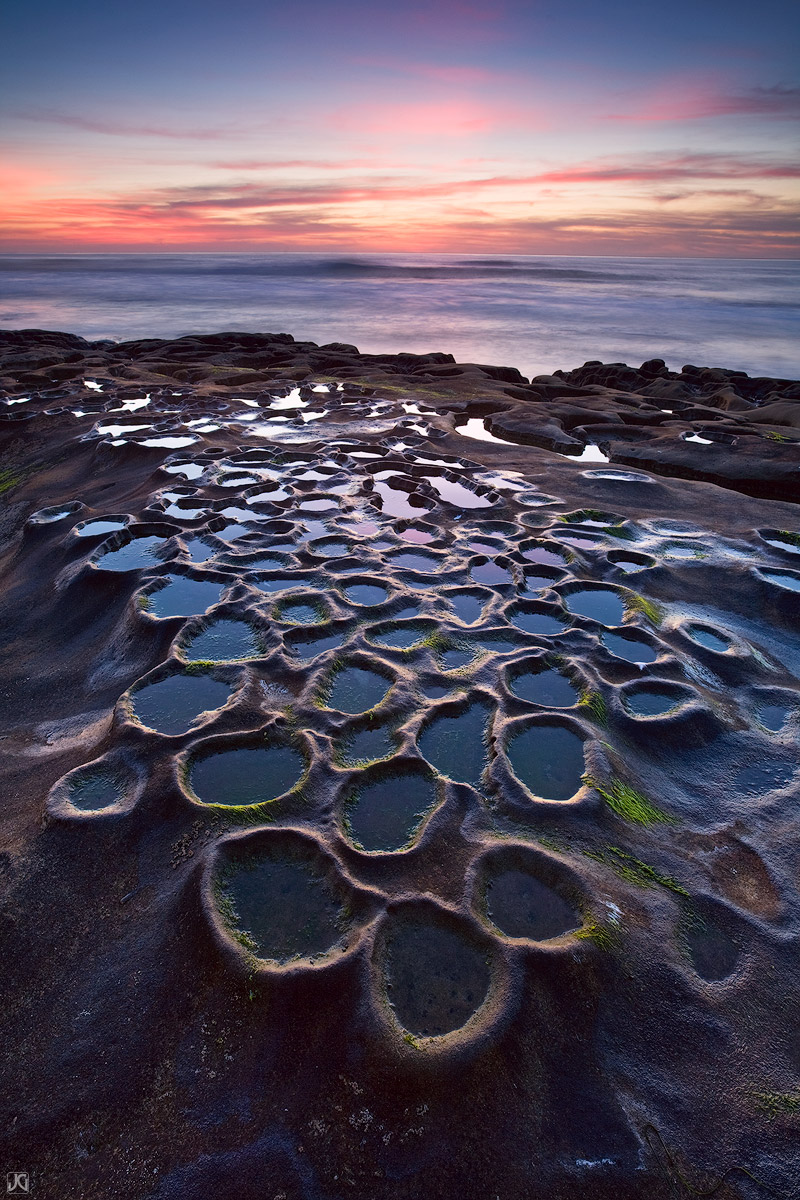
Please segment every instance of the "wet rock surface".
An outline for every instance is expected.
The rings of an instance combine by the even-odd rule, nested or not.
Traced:
[[[594,364],[528,382],[512,369],[456,364],[448,354],[375,356],[275,335],[225,334],[113,345],[40,330],[0,334],[0,627],[5,648],[2,689],[4,989],[0,1035],[13,1052],[6,1067],[4,1136],[12,1166],[29,1170],[42,1194],[71,1198],[345,1197],[657,1198],[726,1180],[719,1195],[796,1194],[800,1058],[792,1004],[799,988],[800,740],[800,384],[690,366]]]

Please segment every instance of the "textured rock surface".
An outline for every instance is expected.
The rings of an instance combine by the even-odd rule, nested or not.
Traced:
[[[797,1195],[800,1050],[796,1017],[800,859],[800,565],[798,384],[715,370],[593,364],[528,383],[512,369],[460,365],[448,355],[361,356],[353,346],[297,343],[287,335],[231,334],[111,345],[40,330],[0,334],[0,578],[4,963],[0,1034],[5,1047],[3,1160],[30,1172],[37,1194],[79,1200],[233,1197],[658,1200],[713,1188],[721,1196]]]

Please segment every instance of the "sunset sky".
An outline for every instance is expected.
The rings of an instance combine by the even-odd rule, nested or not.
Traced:
[[[9,251],[174,250],[381,251],[797,257],[800,24],[798,5],[776,0],[675,0],[666,7],[630,0],[475,0],[410,0],[390,5],[372,0],[299,0],[278,4],[254,0],[142,0],[130,5],[87,0],[20,0],[6,7],[2,91],[2,250]]]

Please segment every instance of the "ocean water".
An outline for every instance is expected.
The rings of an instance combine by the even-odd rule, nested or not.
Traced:
[[[519,256],[226,254],[84,254],[0,256],[0,329],[45,328],[69,331],[90,339],[160,337],[228,330],[289,333],[299,340],[347,342],[368,353],[448,351],[459,361],[515,366],[528,376],[575,368],[588,359],[636,364],[653,357],[663,358],[672,370],[688,363],[742,370],[754,375],[800,378],[800,261]]]

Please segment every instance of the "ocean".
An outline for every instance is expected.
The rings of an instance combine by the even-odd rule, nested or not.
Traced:
[[[576,367],[591,359],[637,365],[648,358],[662,357],[673,370],[687,363],[743,370],[752,375],[800,378],[800,261],[585,257],[371,254],[166,254],[9,255],[0,257],[0,329],[43,328],[68,331],[90,339],[160,337],[229,330],[290,333],[298,340],[351,343],[364,353],[448,351],[459,361],[515,366],[528,377]]]

